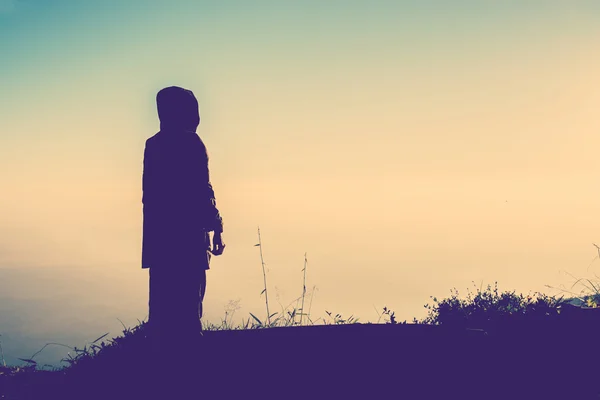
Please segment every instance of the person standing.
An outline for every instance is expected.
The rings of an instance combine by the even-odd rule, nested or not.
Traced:
[[[145,141],[142,184],[143,221],[142,256],[142,268],[149,269],[149,311],[148,324],[152,334],[159,344],[165,341],[193,340],[201,335],[202,327],[200,320],[203,312],[202,305],[206,287],[206,272],[209,268],[211,254],[217,256],[222,254],[225,247],[222,237],[223,223],[220,213],[216,206],[215,194],[210,182],[207,149],[196,131],[200,121],[198,102],[192,91],[172,85],[159,91],[156,98],[158,114],[160,121],[160,131]],[[210,232],[214,232],[211,248]]]

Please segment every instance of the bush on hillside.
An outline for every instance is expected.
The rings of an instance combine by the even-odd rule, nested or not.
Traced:
[[[546,320],[557,316],[560,312],[560,306],[563,302],[563,298],[557,298],[540,293],[529,295],[518,294],[514,291],[499,292],[497,282],[493,289],[489,284],[485,290],[477,288],[474,294],[469,289],[466,298],[460,298],[457,289],[451,290],[451,296],[442,300],[432,297],[433,304],[424,305],[428,310],[428,316],[419,322],[416,318],[414,322],[427,324],[486,329],[502,323],[530,320]]]

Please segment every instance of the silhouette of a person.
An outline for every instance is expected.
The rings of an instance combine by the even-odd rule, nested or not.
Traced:
[[[198,102],[191,91],[174,86],[159,90],[156,98],[161,130],[145,142],[142,185],[143,221],[142,268],[149,268],[149,326],[158,343],[174,338],[192,340],[201,334],[202,304],[206,287],[206,272],[209,268],[211,255],[221,255],[225,246],[222,240],[223,225],[221,216],[216,206],[215,195],[209,178],[208,157],[206,147],[196,132],[200,120]],[[211,249],[209,232],[214,232]]]

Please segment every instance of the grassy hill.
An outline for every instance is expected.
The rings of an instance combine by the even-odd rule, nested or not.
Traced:
[[[594,362],[600,357],[600,347],[593,343],[600,332],[600,316],[597,308],[581,309],[547,296],[528,297],[509,292],[499,293],[490,288],[466,299],[455,296],[439,301],[435,298],[427,319],[410,323],[396,323],[393,313],[387,310],[387,324],[336,323],[325,325],[264,327],[257,323],[242,329],[210,329],[195,343],[183,343],[175,337],[162,351],[152,347],[147,324],[142,323],[111,340],[99,340],[90,347],[78,350],[67,367],[50,371],[37,370],[33,362],[26,368],[0,367],[0,391],[5,399],[79,399],[262,398],[284,399],[291,398],[334,399],[343,398],[506,398],[515,399],[554,398],[597,398],[600,393]]]

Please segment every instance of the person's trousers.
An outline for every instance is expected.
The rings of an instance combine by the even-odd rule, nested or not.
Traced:
[[[158,265],[150,268],[149,275],[149,315],[148,322],[151,330],[151,334],[161,347],[169,347],[198,338],[202,330],[201,322],[202,312],[202,303],[206,287],[206,270],[199,268],[191,268],[180,265]]]

